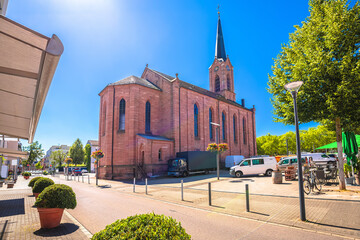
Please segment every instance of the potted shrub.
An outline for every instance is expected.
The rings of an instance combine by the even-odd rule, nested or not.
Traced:
[[[35,197],[37,200],[38,195],[47,187],[54,184],[54,181],[49,178],[40,178],[42,179],[38,179],[35,183],[32,190]]]
[[[43,170],[43,175],[48,175],[49,173],[45,170],[44,172]]]
[[[38,197],[35,203],[39,213],[41,228],[53,228],[59,226],[61,221],[62,215],[65,208],[71,209],[75,208],[77,204],[76,200],[76,196],[71,187],[63,184],[53,184],[45,189]]]
[[[24,178],[25,180],[26,178],[26,180],[30,178],[31,174],[30,172],[23,172],[22,174]]]
[[[29,183],[28,186],[32,188],[33,188],[34,185],[36,181],[42,178],[43,177],[34,177],[36,178],[32,178]]]
[[[185,232],[185,229],[177,221],[170,217],[167,217],[163,215],[157,215],[153,213],[148,214],[143,214],[139,215],[131,216],[125,219],[115,221],[115,222],[109,225],[103,230],[93,235],[92,240],[115,239],[140,239],[155,240],[182,239],[184,240],[191,239],[191,236]]]

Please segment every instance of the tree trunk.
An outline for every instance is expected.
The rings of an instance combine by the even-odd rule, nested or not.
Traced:
[[[344,167],[342,142],[342,131],[340,119],[338,116],[335,120],[336,124],[336,136],[338,155],[338,160],[339,178],[339,190],[346,190],[345,180],[344,175]]]

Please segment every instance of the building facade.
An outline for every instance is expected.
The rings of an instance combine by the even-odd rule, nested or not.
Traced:
[[[218,22],[215,57],[209,69],[209,78],[210,90],[204,89],[181,80],[177,74],[173,77],[151,69],[147,65],[140,77],[131,76],[106,86],[99,94],[100,98],[99,146],[105,152],[105,157],[100,161],[99,176],[103,178],[121,179],[166,174],[168,160],[176,156],[176,152],[191,151],[205,151],[209,143],[215,142],[218,135],[219,141],[229,144],[229,150],[221,155],[220,162],[224,163],[226,155],[243,155],[248,157],[256,154],[255,107],[246,108],[244,98],[239,105],[236,101],[236,95],[234,91],[234,80],[233,67],[229,58],[226,54],[220,19],[219,16]]]
[[[51,156],[52,152],[56,151],[61,150],[63,153],[68,154],[70,149],[70,146],[64,145],[52,145],[47,151],[44,157],[44,163],[43,161],[44,167],[49,167],[51,164]]]

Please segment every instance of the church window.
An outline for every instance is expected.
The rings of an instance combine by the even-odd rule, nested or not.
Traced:
[[[244,116],[243,121],[243,143],[246,144],[246,121]]]
[[[125,109],[126,103],[124,99],[121,99],[119,106],[119,130],[124,131],[125,129]]]
[[[227,89],[230,90],[231,90],[230,80],[229,73],[227,76]]]
[[[147,101],[146,104],[145,121],[145,133],[151,133],[151,123],[150,125],[151,121],[151,105],[149,101]]]
[[[218,75],[216,75],[215,80],[215,92],[219,92],[220,90],[220,80]]]
[[[237,141],[237,128],[236,123],[237,121],[236,120],[237,118],[235,114],[234,113],[233,120],[233,125],[234,139],[235,144]]]
[[[199,137],[198,128],[198,121],[199,123],[198,118],[199,118],[198,113],[198,108],[196,104],[194,104],[194,135],[197,139]]]
[[[226,139],[226,117],[224,111],[222,114],[222,139],[225,143]]]
[[[213,127],[211,123],[212,123],[213,119],[213,113],[211,108],[209,108],[209,130],[210,140],[213,140],[214,139],[213,134]]]
[[[163,150],[159,149],[158,154],[158,160],[161,161],[162,161],[162,151]]]

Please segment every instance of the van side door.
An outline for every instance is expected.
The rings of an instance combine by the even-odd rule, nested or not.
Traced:
[[[251,175],[252,174],[261,174],[265,172],[267,170],[265,169],[264,171],[264,159],[262,158],[260,159],[252,159]]]

